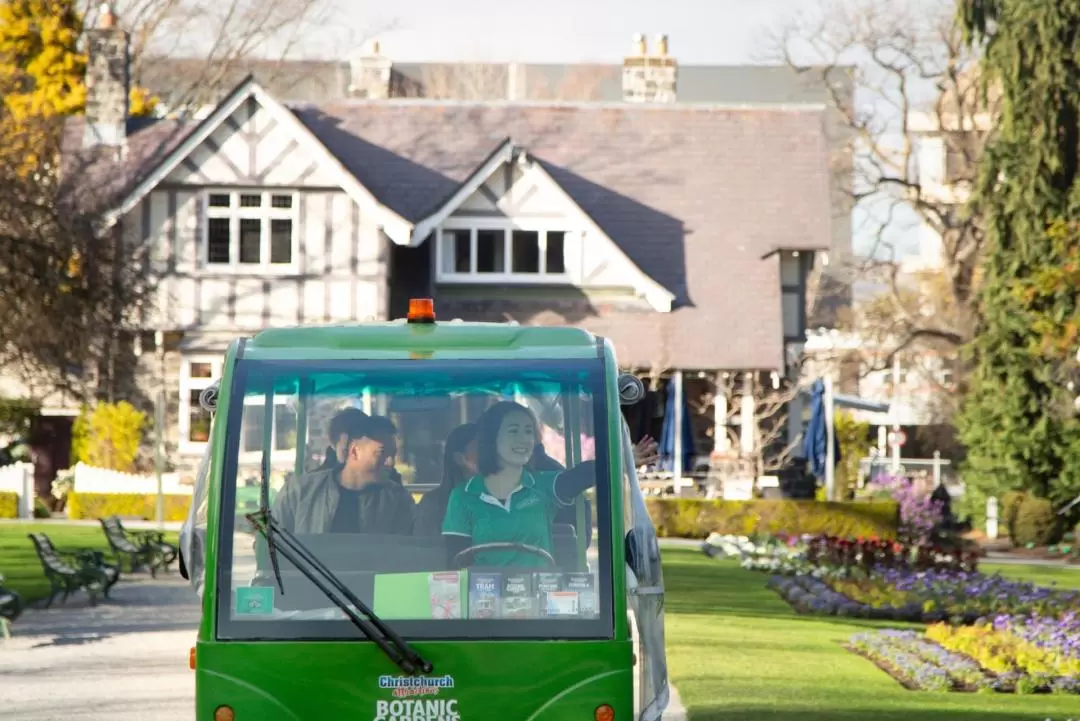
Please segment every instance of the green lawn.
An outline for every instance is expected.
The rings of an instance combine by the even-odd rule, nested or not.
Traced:
[[[1033,565],[994,564],[980,564],[980,570],[988,574],[999,573],[1004,577],[1022,580],[1036,583],[1040,585],[1080,589],[1080,568],[1038,566]]]
[[[48,596],[49,585],[42,574],[41,566],[28,533],[44,532],[59,550],[89,548],[104,551],[109,559],[113,561],[101,526],[76,526],[59,521],[28,524],[0,521],[0,573],[6,577],[5,585],[20,593],[28,603]],[[166,532],[166,540],[175,544],[177,534]]]
[[[775,593],[764,588],[766,575],[740,569],[734,562],[711,560],[696,550],[664,548],[669,672],[693,721],[1009,721],[1059,721],[1080,716],[1080,700],[1075,696],[1018,696],[907,691],[872,664],[840,648],[850,635],[863,629],[890,626],[878,622],[796,615]],[[1051,577],[1055,569],[1032,567],[1036,576]],[[1010,576],[1021,572],[1020,567],[1010,566]]]

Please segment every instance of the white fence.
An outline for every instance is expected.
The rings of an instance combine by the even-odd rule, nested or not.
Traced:
[[[33,512],[35,495],[33,465],[28,463],[17,463],[0,467],[0,492],[12,492],[17,494],[19,498],[18,505],[18,517],[28,519],[33,517]]]
[[[146,476],[93,467],[80,463],[74,467],[73,490],[77,493],[100,493],[104,494],[115,493],[153,494],[158,493],[158,483],[155,475]],[[163,493],[170,495],[192,495],[194,486],[179,483],[180,473],[165,473],[162,478]]]

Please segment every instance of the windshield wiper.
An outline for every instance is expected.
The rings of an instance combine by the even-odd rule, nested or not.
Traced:
[[[430,673],[434,666],[390,628],[329,569],[300,542],[288,529],[283,527],[273,517],[269,508],[265,507],[257,512],[245,515],[253,525],[267,540],[271,561],[280,589],[284,593],[279,571],[276,562],[276,554],[278,550],[330,600],[337,606],[358,629],[373,642],[396,664],[407,674]],[[360,610],[365,616],[357,614],[353,607]]]

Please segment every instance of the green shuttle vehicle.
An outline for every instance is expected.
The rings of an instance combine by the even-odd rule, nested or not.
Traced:
[[[411,301],[408,318],[384,323],[268,330],[230,345],[219,381],[199,399],[214,421],[182,538],[182,570],[202,598],[202,620],[190,659],[196,680],[196,721],[606,721],[659,719],[668,703],[661,566],[657,540],[636,476],[633,445],[619,408],[643,397],[641,381],[619,372],[611,343],[579,329],[436,321],[430,300]],[[451,435],[471,438],[468,446],[447,449]],[[466,470],[455,482],[450,463]]]

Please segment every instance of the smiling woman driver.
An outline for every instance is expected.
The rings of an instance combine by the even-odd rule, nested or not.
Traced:
[[[562,472],[530,472],[527,468],[538,441],[537,422],[531,411],[516,403],[507,401],[495,404],[485,411],[477,423],[478,474],[452,491],[442,526],[451,559],[467,547],[491,543],[517,543],[542,549],[549,554],[553,553],[551,524],[558,509],[572,504],[575,498],[595,483],[595,462],[588,461]],[[475,552],[475,564],[485,566],[505,566],[545,567],[548,563],[543,556],[518,549],[494,549]]]

